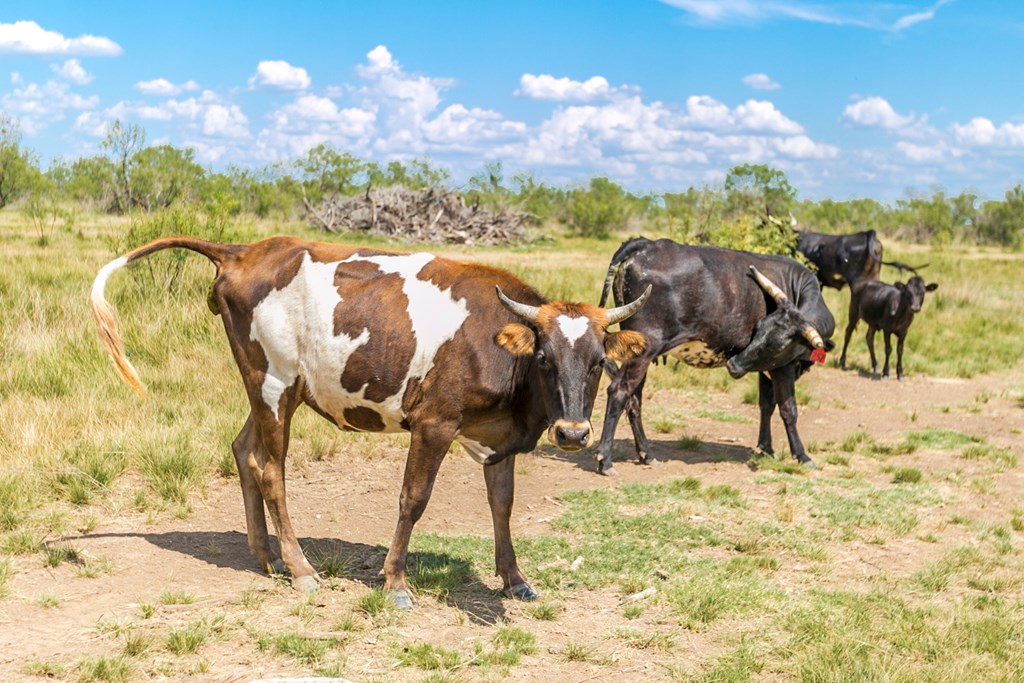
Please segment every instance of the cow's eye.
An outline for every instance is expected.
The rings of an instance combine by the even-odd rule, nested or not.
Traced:
[[[604,358],[595,364],[591,367],[589,373],[592,375],[596,374],[600,374],[603,368],[605,363]]]
[[[540,367],[546,369],[550,367],[550,364],[546,356],[543,351],[537,352],[537,360]]]

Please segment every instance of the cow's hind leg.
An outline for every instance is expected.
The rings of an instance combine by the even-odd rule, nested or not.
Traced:
[[[897,356],[897,363],[896,367],[897,371],[897,378],[900,382],[904,378],[902,361],[905,336],[901,335],[897,335],[897,344],[896,348]]]
[[[256,435],[253,418],[251,413],[232,444],[232,449],[240,479],[246,516],[248,544],[263,570],[270,574],[283,574],[286,570],[281,558],[275,556],[270,547],[268,532],[264,510],[264,499],[257,482],[256,473],[261,472],[266,464],[265,459],[256,459],[265,452],[256,446]]]
[[[839,365],[841,369],[846,369],[846,360],[847,348],[853,333],[859,321],[858,312],[851,302],[849,313],[849,321],[845,331],[843,348],[839,360]],[[851,291],[851,299],[852,297],[852,289]]]
[[[758,442],[757,446],[759,450],[767,454],[774,454],[771,432],[771,420],[776,407],[776,402],[773,384],[770,378],[763,373],[758,373],[760,418]]]
[[[866,341],[868,348],[870,357],[872,374],[877,374],[877,362],[875,353],[874,340],[876,329],[877,328],[869,326],[866,336]]]
[[[315,591],[319,581],[318,575],[301,550],[287,510],[285,479],[285,460],[288,444],[290,420],[296,404],[293,399],[297,392],[293,391],[283,397],[280,403],[287,405],[280,420],[266,410],[254,411],[254,425],[256,433],[255,450],[249,457],[250,470],[259,487],[277,533],[284,565],[291,576],[292,585],[295,589],[307,592]]]
[[[435,420],[414,424],[411,433],[411,442],[404,473],[399,508],[399,518],[390,548],[384,563],[385,588],[396,605],[404,610],[412,608],[413,600],[406,581],[407,551],[413,527],[425,511],[439,467],[457,433],[457,424]]]
[[[503,587],[507,595],[514,598],[527,601],[535,599],[537,595],[527,582],[518,567],[512,543],[509,525],[514,495],[514,479],[515,455],[511,455],[497,463],[484,466],[484,476],[487,488],[488,502],[491,510],[494,532],[496,573],[503,579]]]
[[[770,375],[777,404],[786,430],[791,452],[800,463],[812,468],[817,467],[807,454],[797,431],[798,408],[795,396],[796,364],[792,363],[772,371]]]
[[[882,376],[885,380],[889,378],[889,372],[890,358],[892,349],[891,338],[892,334],[889,330],[884,330],[884,341],[885,357]]]

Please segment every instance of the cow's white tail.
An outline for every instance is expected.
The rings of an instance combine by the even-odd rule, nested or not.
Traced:
[[[104,295],[106,283],[112,273],[127,264],[128,259],[122,256],[106,264],[99,272],[93,283],[90,300],[91,310],[96,323],[100,342],[110,358],[118,374],[140,397],[145,398],[146,391],[135,368],[126,357],[117,327],[114,311]]]

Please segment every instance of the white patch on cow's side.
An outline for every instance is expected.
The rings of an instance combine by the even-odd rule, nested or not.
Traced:
[[[281,395],[302,376],[309,396],[341,426],[348,426],[343,413],[348,409],[365,407],[371,409],[381,417],[386,432],[403,431],[402,398],[411,379],[424,377],[433,365],[434,356],[442,344],[452,338],[469,315],[465,300],[453,301],[449,290],[442,290],[432,283],[417,278],[418,272],[435,257],[429,254],[362,256],[355,255],[343,261],[317,263],[307,253],[295,278],[283,288],[274,290],[254,308],[251,338],[263,347],[269,365],[262,388],[262,398],[277,417]],[[335,333],[335,310],[343,301],[334,282],[340,264],[355,261],[370,261],[384,274],[399,274],[402,279],[402,288],[409,301],[408,310],[416,343],[413,358],[398,391],[379,402],[365,399],[368,383],[353,392],[345,389],[341,383],[348,360],[355,351],[367,343],[388,344],[387,334],[371,340],[368,328],[354,337]],[[366,305],[374,302],[357,302],[352,305]]]
[[[365,329],[356,338],[334,334],[334,310],[342,300],[334,284],[338,263],[316,263],[307,253],[297,274],[287,286],[273,291],[254,308],[250,338],[259,343],[267,357],[268,367],[262,389],[262,398],[277,417],[281,395],[301,375],[306,379],[311,395],[320,396],[325,385],[339,385],[348,357],[369,340],[369,332]],[[336,418],[347,408],[357,404],[343,405],[337,414],[327,406],[321,406]]]
[[[690,340],[679,345],[670,350],[667,354],[693,367],[702,368],[711,368],[723,366],[727,359],[724,353],[714,351],[701,340]]]
[[[586,333],[590,322],[589,318],[585,317],[571,317],[563,314],[558,316],[556,319],[563,334],[569,342],[570,346],[574,346],[576,341]]]
[[[493,455],[497,452],[487,446],[466,437],[460,435],[455,438],[473,459],[479,464],[483,464],[489,456]]]
[[[431,253],[415,253],[406,255],[351,256],[346,262],[365,261],[376,264],[382,273],[397,274],[403,279],[403,292],[408,300],[407,312],[411,320],[413,332],[416,338],[416,347],[402,391],[398,394],[399,400],[410,378],[425,376],[433,366],[434,357],[440,346],[452,338],[466,320],[469,314],[465,299],[453,300],[450,290],[443,290],[433,283],[417,277],[424,267],[435,258]]]

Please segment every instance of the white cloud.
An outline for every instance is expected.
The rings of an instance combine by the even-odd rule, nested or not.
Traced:
[[[1024,124],[1013,124],[1005,122],[997,127],[991,120],[983,117],[975,117],[966,124],[953,124],[951,129],[956,139],[965,144],[982,147],[996,146],[1007,147],[1024,147]]]
[[[65,61],[62,65],[51,64],[51,68],[56,74],[69,81],[78,85],[83,85],[87,84],[93,80],[94,76],[85,71],[78,60],[73,58]]]
[[[535,75],[531,74],[523,74],[520,81],[520,87],[515,94],[537,99],[559,101],[571,100],[584,101],[606,98],[614,92],[606,79],[601,76],[594,76],[582,82],[573,80],[567,77],[556,78],[548,74]]]
[[[168,80],[163,78],[158,78],[153,80],[137,82],[133,87],[143,93],[148,95],[169,96],[175,96],[181,94],[182,92],[198,90],[200,86],[196,81],[192,80],[187,81],[181,84],[175,84]]]
[[[247,126],[248,120],[237,105],[224,106],[226,105],[214,104],[207,107],[203,115],[202,124],[202,133],[207,136],[216,137],[229,137],[238,138],[248,136],[249,132]]]
[[[909,161],[916,163],[935,163],[943,161],[946,156],[947,150],[944,145],[935,144],[921,145],[912,143],[905,141],[898,141],[895,146],[898,151]]]
[[[768,75],[761,73],[755,73],[745,76],[741,81],[749,87],[758,90],[775,90],[780,88],[780,85],[771,79]]]
[[[258,63],[256,74],[249,79],[249,86],[253,88],[264,87],[288,90],[303,90],[311,86],[311,80],[307,72],[304,68],[292,66],[288,62],[279,60],[267,60]]]
[[[432,143],[456,147],[475,144],[482,141],[521,136],[526,132],[526,126],[520,122],[506,121],[498,112],[476,108],[468,109],[462,104],[453,104],[442,111],[437,117],[423,123],[424,136]]]
[[[754,131],[771,132],[787,135],[802,134],[803,128],[776,109],[773,103],[761,100],[749,100],[732,110],[726,105],[706,95],[687,97],[686,106],[686,113],[683,118],[684,124],[689,127],[728,130],[744,129]]]
[[[59,33],[46,30],[34,21],[19,21],[12,23],[0,23],[0,52],[41,55],[71,55],[116,56],[121,54],[123,50],[119,45],[107,38],[85,34],[75,38],[67,38]]]
[[[818,1],[794,0],[660,0],[664,3],[680,9],[693,17],[699,24],[755,23],[779,19],[786,19],[837,26],[852,26],[883,31],[898,32],[917,24],[933,19],[939,8],[953,0],[939,0],[927,10],[903,14],[907,5],[896,3],[839,3],[829,4]]]
[[[842,115],[842,120],[849,124],[862,127],[876,127],[891,131],[895,131],[910,127],[916,120],[913,115],[898,115],[885,98],[875,96],[861,99],[845,108]]]
[[[28,83],[0,96],[0,109],[18,118],[23,131],[28,135],[36,135],[49,124],[64,119],[68,110],[85,110],[95,108],[99,102],[99,98],[95,96],[86,97],[71,91],[68,83],[60,81],[48,81],[44,84]]]

